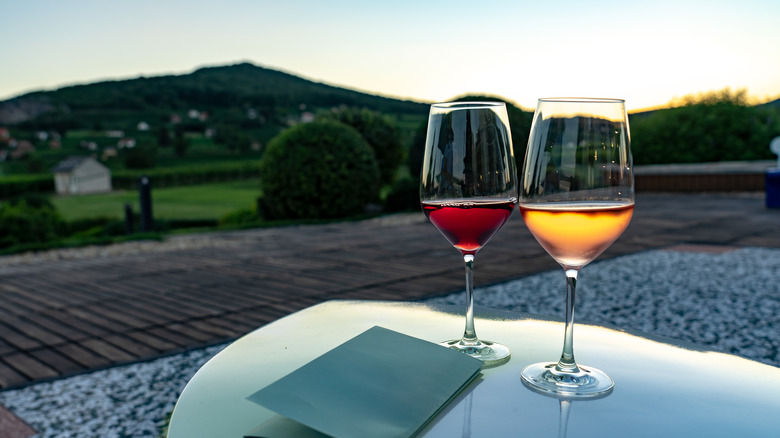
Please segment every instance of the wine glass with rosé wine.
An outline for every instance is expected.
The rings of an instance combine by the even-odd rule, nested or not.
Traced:
[[[465,262],[467,305],[465,330],[462,337],[441,343],[446,347],[463,352],[482,361],[484,367],[493,367],[507,362],[512,354],[505,345],[478,339],[474,326],[473,297],[474,258],[476,254],[509,219],[517,203],[517,178],[506,106],[503,102],[452,102],[431,105],[421,177],[420,197],[422,208],[428,219],[463,256]]]
[[[541,245],[564,269],[566,281],[566,308],[563,352],[558,362],[533,364],[523,370],[522,379],[531,389],[565,398],[594,398],[609,395],[614,385],[613,380],[599,369],[576,364],[573,351],[573,334],[575,290],[579,271],[603,252],[624,232],[631,219],[634,207],[634,189],[629,129],[624,100],[615,99],[555,98],[539,100],[532,123],[523,169],[520,178],[519,209],[527,227]]]

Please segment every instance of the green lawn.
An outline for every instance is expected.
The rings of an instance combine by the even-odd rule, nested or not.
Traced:
[[[156,189],[152,189],[153,214],[155,218],[166,219],[218,219],[231,211],[252,208],[260,194],[259,181],[254,180]],[[137,215],[140,211],[138,191],[116,191],[111,193],[73,196],[53,196],[51,200],[65,220],[70,220],[94,217],[111,217],[119,219],[124,218],[124,205],[129,202]]]

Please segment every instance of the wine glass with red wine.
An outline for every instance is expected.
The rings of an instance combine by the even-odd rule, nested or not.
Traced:
[[[444,346],[463,352],[481,360],[485,367],[497,366],[509,360],[510,352],[506,346],[477,338],[474,325],[473,274],[475,255],[509,219],[517,203],[517,190],[516,169],[506,108],[503,102],[451,102],[431,105],[424,158],[422,170],[420,193],[422,208],[430,221],[463,256],[465,262],[467,303],[465,331],[461,338],[442,342]]]
[[[612,390],[614,383],[610,377],[598,369],[576,364],[573,351],[573,335],[575,290],[579,271],[603,252],[623,233],[631,219],[634,207],[634,189],[629,129],[624,101],[617,99],[596,99],[565,98],[561,99],[539,99],[534,116],[521,177],[519,209],[527,227],[541,245],[564,269],[566,281],[566,308],[563,352],[558,363],[541,363],[528,366],[521,372],[524,383],[537,391],[567,398],[590,398],[604,396]]]

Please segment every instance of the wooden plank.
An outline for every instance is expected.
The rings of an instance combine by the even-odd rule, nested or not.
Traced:
[[[197,320],[188,321],[187,325],[197,330],[210,335],[210,341],[222,339],[222,340],[233,339],[244,333],[242,333],[215,323],[210,319],[201,319]]]
[[[73,343],[70,343],[58,346],[57,345],[56,350],[73,361],[82,365],[86,369],[103,367],[110,364],[110,360],[86,348],[79,344]]]
[[[84,347],[93,351],[99,355],[107,359],[112,362],[125,362],[138,359],[138,357],[131,354],[101,339],[88,339],[79,343]]]
[[[122,299],[102,304],[101,309],[111,317],[126,323],[133,328],[137,328],[155,325],[161,325],[169,322],[172,318],[187,317],[188,315],[183,312],[176,313],[166,312],[161,312],[153,305],[144,305],[135,300]]]
[[[164,326],[168,329],[184,335],[192,339],[198,343],[196,344],[202,344],[207,343],[212,341],[212,336],[208,333],[202,331],[195,328],[188,322],[175,322]]]
[[[87,309],[80,307],[70,307],[63,309],[63,310],[70,314],[75,318],[85,321],[90,321],[95,324],[106,329],[110,332],[120,332],[133,329],[134,328],[113,319],[107,316],[101,311],[96,312],[91,309]]]
[[[28,378],[33,380],[51,378],[59,376],[57,370],[48,365],[25,353],[16,353],[3,356],[3,361],[20,373]]]
[[[68,341],[73,341],[84,338],[85,334],[83,331],[75,329],[70,325],[61,320],[52,317],[52,315],[25,315],[25,319],[30,320],[34,320],[35,324],[39,325],[42,329],[54,334],[56,334],[56,337],[44,340],[44,343],[48,345],[59,343],[63,340]],[[24,332],[28,334],[30,332]]]
[[[71,313],[65,309],[53,309],[47,316],[51,319],[59,322],[73,328],[76,331],[80,333],[80,335],[74,335],[74,341],[88,337],[100,337],[112,332],[108,329],[99,324],[100,323],[93,318],[85,319]]]
[[[44,363],[53,368],[61,375],[65,375],[84,370],[84,366],[74,361],[56,350],[46,348],[48,349],[42,349],[31,352],[29,354],[41,362]]]
[[[124,327],[118,330],[135,329],[151,325],[153,324],[146,316],[134,314],[130,315],[114,307],[114,305],[106,303],[100,303],[98,304],[93,304],[81,308],[82,312],[91,314],[96,316],[99,315],[105,320],[112,320]]]
[[[171,342],[170,338],[165,339],[145,331],[133,331],[124,333],[123,335],[143,345],[145,345],[152,349],[162,352],[171,351],[180,349],[184,346],[190,343],[181,343]]]
[[[3,355],[12,353],[18,351],[15,347],[10,345],[2,339],[0,339],[0,357]]]
[[[261,323],[257,321],[253,314],[235,313],[221,315],[219,318],[213,318],[212,323],[223,327],[236,333],[236,338],[253,330]]]
[[[103,338],[108,343],[116,346],[138,358],[151,357],[165,351],[165,349],[157,349],[147,344],[126,336],[117,334],[113,335],[110,335]]]
[[[194,338],[183,332],[177,330],[177,327],[165,326],[160,327],[150,327],[144,331],[161,339],[165,339],[178,345],[185,348],[189,348],[203,344],[203,341]]]
[[[19,350],[31,350],[39,347],[43,344],[39,341],[19,332],[17,330],[13,325],[7,325],[2,321],[0,321],[0,332],[4,341],[10,346]]]
[[[2,361],[0,361],[0,387],[6,388],[18,385],[22,383],[28,382],[28,377],[22,374],[14,368]]]

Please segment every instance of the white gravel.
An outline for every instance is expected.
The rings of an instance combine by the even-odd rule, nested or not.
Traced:
[[[594,263],[582,269],[578,278],[575,308],[575,321],[603,324],[694,343],[714,350],[738,355],[775,366],[780,365],[780,249],[746,248],[719,254],[653,250]],[[475,303],[479,306],[511,310],[536,315],[564,317],[565,276],[560,269],[493,286],[475,290]],[[465,292],[427,300],[431,302],[464,305]],[[478,283],[479,269],[478,260],[474,273]]]
[[[161,428],[183,388],[196,371],[211,357],[220,351],[226,345],[220,345],[140,363],[116,367],[63,379],[33,385],[0,393],[0,402],[38,432],[37,438],[64,437],[82,438],[157,437],[161,436]]]
[[[576,321],[608,324],[698,344],[711,349],[735,354],[780,367],[780,249],[747,248],[719,254],[661,251],[654,250],[594,263],[582,270],[578,287]],[[216,346],[143,363],[123,366],[0,393],[0,402],[40,432],[39,437],[158,437],[160,426],[186,383],[200,366],[224,346]],[[497,285],[475,290],[475,299],[478,306],[506,309],[546,316],[563,316],[563,272],[556,270]],[[462,305],[465,301],[463,292],[427,301]],[[479,263],[475,273],[479,285]]]

